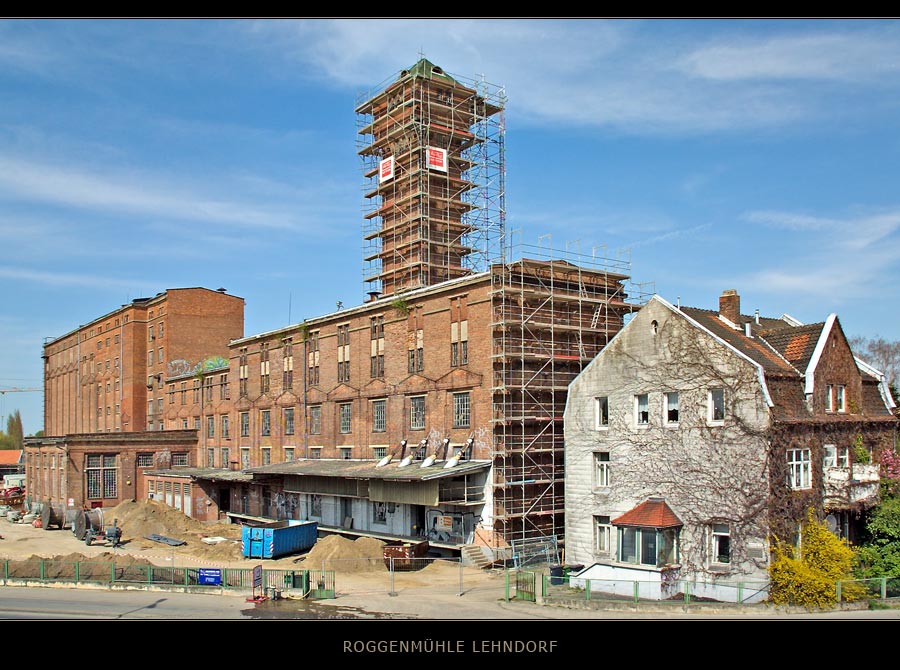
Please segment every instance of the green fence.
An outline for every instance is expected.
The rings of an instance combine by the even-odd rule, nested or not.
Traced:
[[[863,599],[876,599],[887,600],[900,598],[900,578],[892,577],[880,577],[867,579],[838,581],[836,591],[836,599],[840,602],[851,602]]]
[[[2,560],[2,570],[3,584],[22,582],[87,583],[113,585],[139,584],[157,586],[191,587],[200,591],[225,589],[250,590],[254,587],[253,568],[223,568],[171,567],[110,562],[71,562],[47,559],[18,561]],[[334,572],[314,570],[284,570],[262,569],[262,588],[299,591],[303,597],[322,599],[335,598]],[[213,570],[220,570],[220,584],[209,584],[202,574]]]
[[[545,602],[571,602],[576,600],[618,603],[654,603],[679,605],[698,603],[712,603],[737,606],[765,602],[768,598],[768,582],[709,582],[687,581],[640,581],[620,579],[614,580],[589,579],[543,574],[541,578],[540,595]]]

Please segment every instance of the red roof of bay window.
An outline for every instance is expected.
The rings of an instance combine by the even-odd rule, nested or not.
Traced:
[[[635,526],[661,528],[681,526],[684,525],[662,498],[650,498],[624,514],[611,521],[612,525],[625,526]]]

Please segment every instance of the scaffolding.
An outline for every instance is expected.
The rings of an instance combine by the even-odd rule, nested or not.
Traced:
[[[502,258],[505,215],[505,174],[504,121],[505,91],[494,85],[449,74],[423,58],[414,65],[371,92],[361,95],[357,101],[358,149],[365,180],[363,278],[371,294],[391,295],[484,271]]]
[[[644,287],[629,283],[629,261],[573,252],[557,252],[545,247],[522,246],[520,253],[506,252],[520,259],[492,267],[493,468],[494,534],[508,543],[551,537],[564,540],[564,459],[563,416],[569,384],[623,326],[627,317],[649,298]]]

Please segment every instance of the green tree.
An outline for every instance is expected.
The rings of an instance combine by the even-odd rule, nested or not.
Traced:
[[[6,433],[13,441],[13,449],[23,449],[24,437],[22,422],[19,410],[17,409],[7,417],[7,428]]]

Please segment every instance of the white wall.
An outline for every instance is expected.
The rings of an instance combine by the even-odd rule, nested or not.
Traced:
[[[729,521],[734,562],[723,568],[729,579],[765,579],[765,557],[748,559],[749,545],[764,542],[767,494],[766,441],[769,413],[755,367],[658,300],[651,300],[571,384],[565,413],[566,469],[566,559],[569,564],[615,563],[616,528],[612,531],[612,552],[607,557],[594,552],[594,514],[616,518],[652,496],[662,496],[682,522],[680,561],[682,578],[720,579],[723,567],[710,571],[709,523],[720,519]],[[710,387],[726,388],[726,419],[721,427],[707,422],[707,395]],[[594,487],[594,452],[610,453],[611,482],[609,488]],[[663,405],[666,391],[679,392],[679,421],[676,427],[665,426]],[[649,426],[636,426],[634,416],[634,395],[649,394]],[[609,428],[601,430],[596,426],[594,397],[608,396],[610,408]]]

